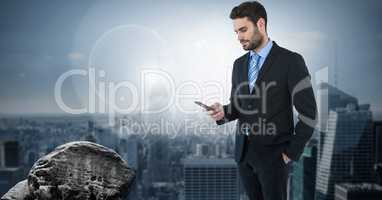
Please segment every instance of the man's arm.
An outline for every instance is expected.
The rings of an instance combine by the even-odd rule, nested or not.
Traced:
[[[309,73],[303,58],[303,57],[295,52],[292,64],[289,66],[288,77],[288,89],[290,94],[292,98],[292,102],[298,113],[298,121],[295,127],[295,133],[292,137],[290,144],[285,151],[286,155],[291,159],[297,161],[301,155],[306,144],[311,137],[313,133],[315,127],[317,123],[317,108],[313,90],[312,87]]]
[[[239,115],[239,111],[236,108],[236,107],[239,102],[235,101],[235,96],[234,98],[237,88],[237,82],[236,78],[237,73],[236,68],[237,70],[237,59],[234,63],[232,72],[231,85],[230,103],[228,104],[223,106],[224,117],[221,119],[216,121],[217,125],[221,125],[231,121],[237,119]]]

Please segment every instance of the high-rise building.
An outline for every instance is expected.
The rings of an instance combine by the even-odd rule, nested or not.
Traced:
[[[196,144],[196,151],[195,156],[200,157],[208,157],[211,152],[210,153],[211,149],[210,151],[210,146],[206,144]]]
[[[335,187],[335,200],[381,200],[382,198],[382,186],[375,184],[368,183],[356,184],[347,183],[343,183],[341,184],[336,184]]]
[[[133,168],[134,169],[138,169],[139,148],[139,142],[140,142],[137,136],[135,134],[134,136],[130,136],[130,137],[126,139],[124,138],[119,140],[118,151],[119,153],[122,157],[124,159],[128,162],[129,166]]]
[[[374,137],[372,129],[372,115],[367,106],[360,106],[349,104],[346,109],[339,108],[335,111],[330,110],[327,124],[327,128],[320,146],[321,157],[319,157],[317,168],[316,187],[316,200],[334,200],[334,186],[336,183],[351,182],[356,183],[367,182],[371,182],[376,178],[373,176],[374,154]]]
[[[292,183],[290,189],[290,200],[314,200],[315,190],[316,169],[317,155],[317,140],[311,140],[304,149],[304,151],[299,161],[293,164],[293,171],[291,175]]]
[[[233,159],[213,159],[193,158],[183,160],[184,168],[185,196],[185,200],[239,200],[239,176],[236,163]]]
[[[382,163],[382,121],[376,121],[375,123],[374,121],[373,129],[375,137],[375,145],[376,159],[376,163]]]
[[[317,138],[319,142],[318,153],[318,158],[319,160],[322,154],[321,148],[322,149],[323,143],[322,143],[325,139],[328,118],[329,118],[329,111],[335,111],[340,108],[341,109],[348,107],[356,107],[358,104],[358,100],[354,97],[327,83],[321,83],[318,88],[317,92],[319,97],[317,101],[319,113],[319,122],[318,127],[319,125],[318,134],[319,138]]]
[[[154,139],[154,135],[151,139],[145,141],[149,142],[148,148],[147,163],[147,167],[150,177],[151,182],[166,182],[169,178],[171,176],[170,159],[170,153],[169,155],[170,149],[169,141],[168,137],[162,135],[160,136],[156,136]]]
[[[381,185],[382,185],[382,163],[376,163],[374,166],[374,170],[377,177],[377,183]]]
[[[20,165],[19,154],[20,154],[19,145],[17,141],[12,141],[0,140],[0,196],[4,195],[5,193],[19,181],[21,180],[23,175],[23,171]]]
[[[93,120],[89,120],[88,123],[88,131],[84,138],[84,140],[95,143],[97,143],[97,141],[95,131],[95,124]]]

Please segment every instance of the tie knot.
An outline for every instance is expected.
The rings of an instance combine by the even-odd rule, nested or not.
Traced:
[[[257,63],[260,58],[260,55],[255,52],[254,51],[251,55],[251,59]]]

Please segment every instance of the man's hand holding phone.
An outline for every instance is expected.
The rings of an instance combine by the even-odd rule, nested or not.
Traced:
[[[213,120],[218,121],[224,118],[224,113],[223,106],[219,103],[215,102],[217,103],[215,103],[210,106],[212,109],[213,110],[209,110],[208,113],[212,118]]]
[[[204,108],[212,118],[216,121],[218,121],[224,118],[224,113],[223,106],[219,103],[217,103],[217,102],[210,106],[208,106],[198,101],[195,101],[196,104]]]

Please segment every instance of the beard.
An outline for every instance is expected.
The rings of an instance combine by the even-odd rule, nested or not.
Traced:
[[[254,50],[258,47],[259,47],[261,43],[261,39],[254,39],[256,40],[247,41],[250,43],[247,45],[243,45],[243,49],[248,51],[250,50]]]
[[[245,40],[239,41],[242,43],[243,47],[243,49],[249,51],[249,50],[253,50],[260,46],[262,42],[262,38],[259,31],[257,29],[254,33],[253,38],[252,36],[251,40]],[[248,43],[247,45],[243,44],[245,43],[243,42]]]

